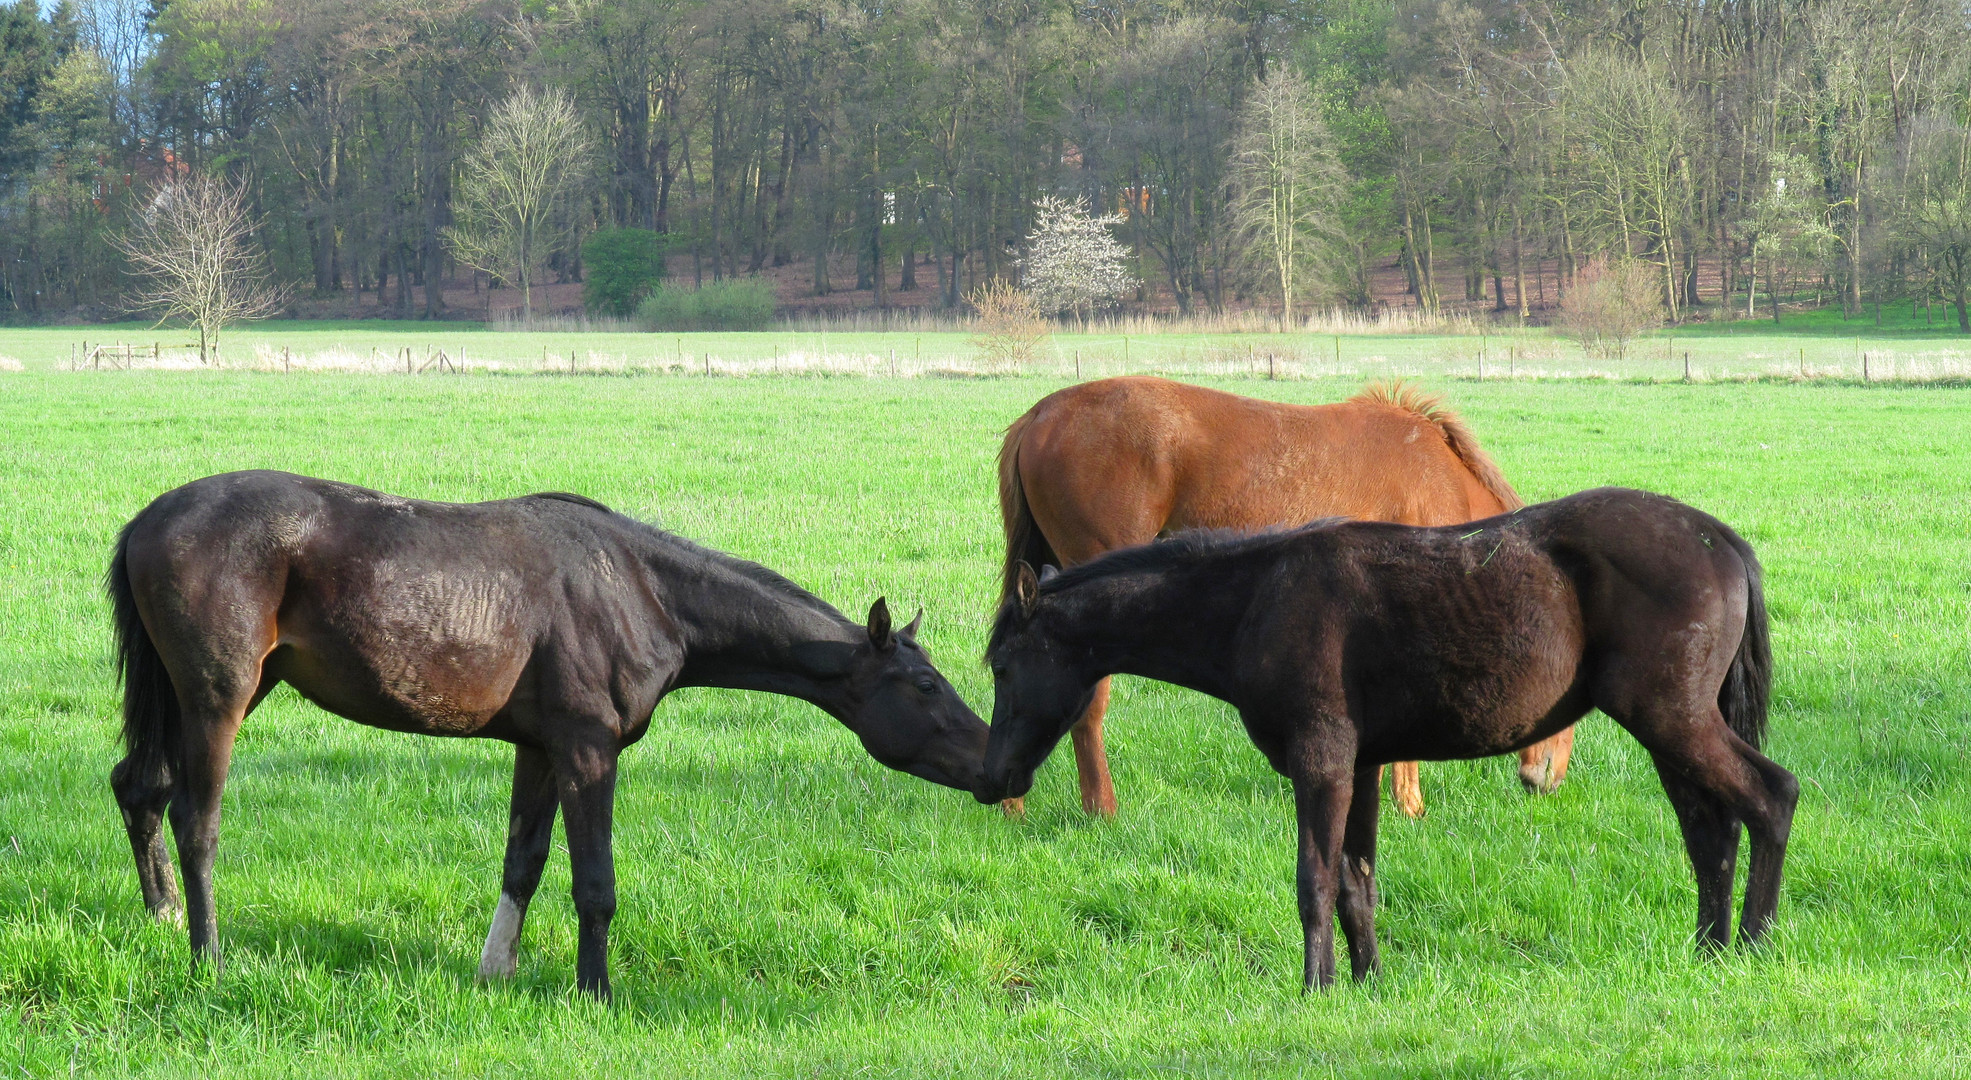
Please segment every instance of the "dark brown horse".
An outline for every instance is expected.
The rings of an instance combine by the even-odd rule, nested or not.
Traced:
[[[1416,525],[1454,524],[1518,508],[1524,504],[1459,418],[1436,401],[1401,385],[1372,387],[1347,402],[1310,407],[1257,400],[1158,378],[1125,377],[1080,384],[1047,396],[1009,427],[999,457],[999,499],[1007,545],[1002,598],[1011,595],[1017,564],[1075,566],[1103,553],[1187,529],[1269,529],[1333,516]],[[1083,805],[1089,813],[1112,815],[1117,807],[1101,735],[1109,687],[1105,680],[1072,734]],[[1568,728],[1521,752],[1520,780],[1531,790],[1550,793],[1564,779],[1573,741]],[[1396,762],[1392,786],[1399,809],[1415,818],[1425,812],[1416,762]]]
[[[1272,535],[1194,534],[1115,553],[1039,582],[1030,568],[1017,567],[1014,595],[1002,608],[987,649],[997,691],[980,801],[1022,795],[1039,765],[1083,712],[1102,677],[1124,672],[1176,683],[1232,703],[1272,767],[1292,781],[1299,837],[1298,890],[1308,987],[1332,983],[1337,892],[1355,979],[1377,969],[1374,868],[1381,764],[1398,760],[1471,758],[1515,750],[1549,737],[1598,707],[1646,746],[1677,814],[1698,885],[1698,937],[1708,947],[1728,943],[1734,867],[1742,822],[1752,833],[1752,855],[1740,929],[1741,942],[1758,940],[1775,911],[1798,781],[1758,751],[1767,716],[1771,663],[1760,567],[1750,547],[1724,523],[1674,500],[1638,491],[1604,488],[1457,527],[1421,528],[1361,522],[1323,523]]]
[[[711,686],[764,691],[805,699],[846,724],[880,763],[947,786],[975,790],[987,731],[915,643],[918,620],[897,632],[881,598],[862,627],[778,574],[631,520],[579,496],[552,494],[470,505],[407,500],[339,483],[268,471],[211,476],[159,496],[122,530],[108,576],[125,682],[125,758],[112,773],[147,907],[160,917],[176,917],[180,905],[160,826],[167,807],[177,844],[194,962],[219,956],[212,879],[222,790],[239,724],[283,680],[321,707],[359,723],[418,734],[499,738],[517,746],[502,892],[478,970],[483,979],[514,974],[523,917],[544,869],[557,807],[564,816],[579,924],[577,986],[607,997],[607,930],[616,905],[610,830],[618,754],[644,734],[657,702],[677,687]]]

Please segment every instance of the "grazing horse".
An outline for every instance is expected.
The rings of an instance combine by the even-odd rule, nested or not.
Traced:
[[[1515,509],[1524,504],[1460,419],[1436,401],[1400,384],[1371,387],[1347,402],[1312,407],[1263,401],[1152,377],[1125,377],[1080,384],[1045,397],[1009,427],[998,459],[1000,508],[1006,539],[1002,600],[1013,593],[1017,564],[1075,566],[1106,552],[1188,529],[1269,529],[1334,516],[1417,525],[1454,524]],[[1090,814],[1113,815],[1117,806],[1101,736],[1110,691],[1105,679],[1072,734],[1083,806]],[[1529,790],[1551,792],[1566,775],[1573,735],[1568,729],[1521,751],[1520,778]],[[1425,812],[1416,762],[1396,762],[1391,786],[1399,808],[1413,818]]]
[[[611,827],[618,754],[645,733],[657,702],[677,687],[712,686],[779,693],[809,701],[851,728],[878,762],[939,784],[974,791],[988,731],[915,643],[920,618],[896,632],[884,600],[876,600],[864,627],[774,572],[639,523],[580,496],[553,493],[473,505],[418,501],[280,472],[242,472],[204,478],[159,496],[122,530],[108,574],[125,685],[124,735],[128,753],[112,774],[148,909],[171,919],[181,910],[159,823],[167,808],[179,851],[193,964],[219,956],[212,878],[222,788],[239,724],[283,680],[324,709],[362,724],[418,734],[499,738],[517,747],[502,890],[478,971],[482,979],[513,975],[523,918],[544,869],[557,807],[564,816],[578,920],[577,987],[607,998],[607,930],[616,906]]]
[[[1549,737],[1598,707],[1648,749],[1677,815],[1698,885],[1698,938],[1705,946],[1725,946],[1741,821],[1753,838],[1739,940],[1756,942],[1774,915],[1798,784],[1793,775],[1758,752],[1769,700],[1771,661],[1760,567],[1749,545],[1717,519],[1661,495],[1603,488],[1453,528],[1324,521],[1294,531],[1252,536],[1197,534],[1118,552],[1040,581],[1023,565],[987,648],[997,693],[979,800],[989,802],[1028,791],[1035,770],[1082,713],[1103,676],[1126,673],[1177,683],[1237,707],[1253,742],[1293,787],[1299,842],[1297,881],[1307,987],[1333,982],[1336,896],[1356,980],[1376,970],[1374,865],[1381,764],[1397,760],[1470,758],[1511,751]]]

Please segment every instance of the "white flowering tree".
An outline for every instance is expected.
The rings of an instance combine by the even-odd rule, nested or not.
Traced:
[[[1111,302],[1136,286],[1136,279],[1126,266],[1130,253],[1115,240],[1109,229],[1123,220],[1118,216],[1091,217],[1084,201],[1043,197],[1037,204],[1037,221],[1026,239],[1026,256],[1022,264],[1022,284],[1038,310],[1049,313],[1066,311],[1089,317],[1096,305]]]

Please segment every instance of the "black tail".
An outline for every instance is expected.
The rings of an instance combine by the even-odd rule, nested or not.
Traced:
[[[1006,553],[1003,567],[1001,601],[1014,594],[1019,563],[1025,562],[1037,571],[1042,565],[1058,565],[1059,560],[1035,522],[1026,499],[1018,465],[1018,449],[1023,432],[1035,417],[1031,411],[1014,422],[1008,429],[998,457],[999,499],[1006,544]]]
[[[128,761],[141,777],[159,777],[177,757],[180,726],[179,704],[170,676],[138,613],[127,569],[127,544],[133,522],[120,534],[104,584],[113,607],[118,654],[118,672],[124,683],[123,735]]]
[[[1772,670],[1768,615],[1763,595],[1762,569],[1750,546],[1734,533],[1727,532],[1746,567],[1748,592],[1746,621],[1740,645],[1719,691],[1719,707],[1729,727],[1755,749],[1760,747],[1767,727]]]

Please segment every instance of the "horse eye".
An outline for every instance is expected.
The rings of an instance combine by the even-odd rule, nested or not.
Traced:
[[[1006,669],[1004,665],[994,665],[991,669],[992,674],[995,679],[1003,679],[1006,673]]]
[[[927,695],[933,695],[937,692],[938,688],[934,681],[927,679],[922,679],[916,685],[918,690]]]

